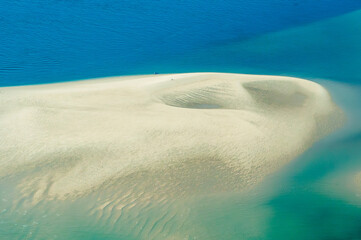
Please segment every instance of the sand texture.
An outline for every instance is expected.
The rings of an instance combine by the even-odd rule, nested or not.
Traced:
[[[119,77],[55,84],[0,88],[0,175],[2,179],[15,175],[19,180],[18,189],[25,194],[32,194],[33,199],[62,199],[80,196],[104,188],[124,185],[137,187],[136,182],[143,182],[144,190],[179,196],[225,191],[238,191],[253,185],[291,160],[308,148],[314,141],[338,127],[342,120],[342,114],[323,87],[311,81],[286,77],[213,73],[179,74]]]

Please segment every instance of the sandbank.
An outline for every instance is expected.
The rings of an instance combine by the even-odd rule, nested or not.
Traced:
[[[321,137],[339,127],[343,121],[342,112],[334,103],[328,92],[319,84],[303,79],[275,76],[216,73],[189,73],[108,78],[53,84],[0,88],[0,177],[19,176],[19,190],[36,198],[63,198],[79,196],[115,184],[120,179],[150,182],[158,176],[162,183],[152,187],[154,191],[175,192],[177,196],[213,191],[238,191],[255,184],[303,152]]]

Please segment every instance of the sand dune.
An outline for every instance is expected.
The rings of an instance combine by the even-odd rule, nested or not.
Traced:
[[[238,191],[255,184],[268,174],[278,169],[302,152],[320,137],[336,128],[342,121],[342,114],[323,87],[311,81],[287,77],[212,73],[179,74],[108,78],[56,84],[0,88],[0,178],[19,176],[18,188],[25,194],[32,192],[34,199],[46,199],[74,197],[114,185],[118,182],[133,183],[141,180],[148,191],[160,191],[178,196],[223,191]]]

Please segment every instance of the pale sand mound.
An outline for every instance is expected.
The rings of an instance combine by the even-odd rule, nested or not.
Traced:
[[[341,113],[332,101],[327,91],[316,83],[296,78],[215,73],[192,73],[184,74],[108,78],[96,80],[46,85],[0,88],[0,177],[13,176],[16,172],[22,180],[23,191],[33,192],[34,197],[51,197],[62,198],[86,193],[105,186],[116,185],[117,181],[127,181],[136,186],[135,181],[143,181],[146,187],[152,186],[153,190],[169,188],[178,193],[238,190],[257,182],[268,173],[274,171],[309,147],[316,139],[334,129],[342,121]]]

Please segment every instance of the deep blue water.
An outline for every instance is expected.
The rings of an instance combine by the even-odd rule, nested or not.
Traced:
[[[335,26],[336,32],[322,32],[312,40],[310,49],[304,49],[302,36],[288,41],[295,41],[291,48],[302,48],[302,53],[289,60],[285,60],[290,43],[286,43],[284,47],[270,48],[254,51],[250,48],[234,50],[218,50],[209,54],[198,54],[198,51],[207,51],[216,46],[226,46],[231,43],[242,43],[271,32],[289,29],[343,14],[361,8],[361,0],[257,0],[245,1],[233,0],[225,1],[217,0],[207,1],[203,0],[165,1],[128,0],[118,1],[86,1],[52,0],[48,1],[12,0],[0,0],[0,86],[29,84],[72,80],[113,75],[143,74],[156,72],[221,71],[246,72],[246,68],[265,68],[292,69],[310,60],[310,68],[325,67],[324,61],[334,62],[334,56],[331,60],[328,55],[337,50],[343,62],[355,44],[349,44],[350,38],[343,36],[349,33],[353,36],[361,33],[359,18],[350,23],[342,24]],[[341,67],[349,70],[345,63]],[[347,49],[339,51],[338,47]],[[317,43],[319,37],[323,41]],[[337,61],[331,66],[338,65]],[[319,51],[313,51],[321,47]]]

